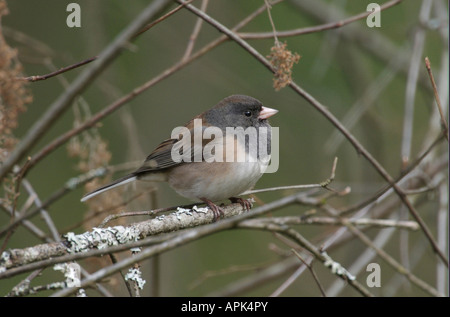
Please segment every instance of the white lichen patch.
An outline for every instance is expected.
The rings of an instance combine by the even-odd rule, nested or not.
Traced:
[[[55,271],[59,271],[63,273],[65,278],[66,278],[66,286],[69,287],[79,287],[81,283],[80,282],[80,266],[76,263],[57,263],[59,264],[55,264],[53,268]]]
[[[54,265],[53,269],[56,271],[60,271],[64,274],[65,280],[65,286],[70,288],[75,287],[80,287],[81,283],[80,277],[81,275],[81,270],[80,265],[74,262],[70,263],[59,263]],[[86,295],[84,289],[79,289],[77,292],[77,296],[80,297],[85,297]]]
[[[11,254],[9,251],[5,251],[1,253],[0,258],[0,273],[6,271],[6,267],[10,264]]]
[[[128,272],[125,276],[125,280],[130,280],[135,282],[139,289],[143,289],[144,285],[147,282],[143,279],[142,278],[142,272],[137,268],[130,268]]]
[[[206,207],[198,207],[195,205],[192,210],[196,212],[205,213],[205,214],[207,213],[209,209]]]
[[[325,262],[324,263],[325,267],[330,268],[332,273],[340,276],[344,276],[344,277],[349,280],[353,280],[357,279],[350,273],[339,263],[331,259],[325,251],[323,251],[322,254],[325,258]]]
[[[71,232],[67,233],[65,236],[70,246],[68,251],[72,253],[83,252],[93,248],[103,249],[109,246],[123,244],[139,240],[140,232],[136,228],[132,227],[114,226],[116,227],[100,228],[93,228],[92,231],[77,235]]]
[[[72,232],[68,232],[65,236],[65,237],[67,241],[70,245],[72,247],[68,248],[68,252],[73,253],[81,252],[86,251],[88,250],[89,242],[88,238],[83,236],[84,235],[77,235]]]
[[[140,233],[136,228],[132,227],[125,227],[119,226],[117,227],[113,227],[118,229],[116,234],[114,235],[116,236],[119,243],[120,244],[125,244],[123,243],[138,241]]]
[[[206,207],[197,207],[195,204],[192,209],[188,209],[180,207],[177,207],[177,211],[173,212],[172,214],[176,216],[178,220],[181,220],[181,215],[186,214],[184,215],[192,216],[193,214],[193,212],[202,213],[207,213],[209,209]]]
[[[186,209],[181,207],[177,207],[177,211],[176,211],[172,214],[176,215],[177,219],[180,220],[181,220],[181,215],[184,214],[191,216],[192,214],[191,209]]]

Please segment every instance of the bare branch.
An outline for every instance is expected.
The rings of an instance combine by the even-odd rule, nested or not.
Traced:
[[[284,190],[297,189],[305,189],[320,188],[324,188],[329,190],[328,185],[334,180],[336,167],[337,165],[337,156],[334,160],[332,170],[329,178],[322,182],[315,184],[293,185],[284,186],[280,186],[268,188],[252,190],[248,190],[241,195],[245,195],[258,193],[272,191]]]
[[[441,123],[444,130],[445,138],[446,136],[447,141],[449,140],[448,135],[448,127],[447,122],[446,122],[444,113],[437,88],[431,68],[431,65],[428,57],[426,57],[425,60],[426,68],[429,75],[430,79],[433,89],[437,105],[441,119]]]
[[[94,56],[83,61],[64,67],[63,67],[56,71],[43,75],[35,75],[27,77],[21,78],[16,79],[25,81],[34,82],[44,80],[61,74],[77,68],[85,65],[90,63],[98,58],[98,56]]]
[[[23,249],[15,249],[4,252],[1,256],[0,267],[7,269],[13,267],[47,259],[52,257],[56,257],[70,253],[76,253],[85,252],[94,248],[103,249],[108,246],[126,243],[162,233],[166,233],[194,227],[214,222],[214,214],[207,208],[198,208],[194,207],[192,210],[180,208],[175,212],[168,215],[162,215],[151,220],[133,224],[127,227],[120,226],[104,228],[94,228],[92,232],[88,232],[78,235],[71,233],[66,234],[64,240],[59,243],[49,243]],[[240,204],[231,204],[223,208],[225,218],[235,216],[242,213],[244,210]]]
[[[326,297],[326,294],[319,280],[317,275],[313,269],[312,266],[312,260],[311,263],[306,262],[301,256],[295,249],[291,249],[292,251],[301,261],[309,270],[315,281],[323,297]]]
[[[273,28],[273,32],[246,33],[237,33],[243,39],[264,39],[276,37],[275,38],[278,42],[278,38],[285,37],[289,37],[308,34],[342,27],[346,25],[354,22],[368,17],[371,12],[365,11],[358,14],[348,18],[337,22],[332,22],[316,26],[284,31],[276,31],[273,26],[273,22],[271,17],[269,13],[269,17]],[[380,6],[380,11],[382,11],[398,4],[404,0],[393,0],[387,2]]]

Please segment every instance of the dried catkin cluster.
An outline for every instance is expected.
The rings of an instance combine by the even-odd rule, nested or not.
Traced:
[[[71,139],[67,147],[68,153],[70,157],[76,157],[80,159],[77,165],[77,170],[83,173],[86,173],[91,170],[104,166],[108,165],[111,159],[111,154],[108,149],[108,144],[97,134],[92,135],[92,134],[85,133],[80,137],[76,136]]]
[[[1,17],[9,13],[4,0],[0,0],[0,162],[4,161],[17,142],[13,134],[13,130],[17,127],[19,114],[26,110],[26,105],[32,101],[32,97],[29,91],[26,87],[26,82],[18,79],[22,74],[22,66],[17,57],[17,51],[9,46],[4,39],[1,24]]]
[[[276,73],[275,71],[273,82],[274,81],[273,85],[276,91],[277,91],[284,87],[290,83],[292,79],[292,69],[295,63],[298,63],[300,57],[297,53],[293,53],[286,48],[287,43],[281,43],[276,41],[275,45],[271,49],[271,53],[267,57],[275,69]]]
[[[72,138],[69,142],[67,147],[68,155],[78,160],[76,167],[79,172],[86,173],[97,168],[109,165],[112,155],[108,148],[108,144],[100,135],[95,128]],[[84,216],[83,224],[82,225],[84,229],[88,230],[99,225],[108,215],[118,213],[123,206],[122,189],[117,187],[117,190],[106,192],[91,199],[86,202],[88,208]],[[111,174],[104,177],[98,177],[85,184],[85,192],[90,192],[112,181]],[[93,270],[110,265],[110,259],[106,257],[90,258],[85,261],[88,267]],[[108,281],[110,286],[119,286],[120,282],[117,277],[113,277]],[[128,219],[124,217],[115,221],[115,224],[125,225]],[[82,124],[80,118],[75,118],[75,126]],[[75,103],[74,107],[79,106]]]
[[[107,166],[111,159],[111,152],[109,151],[107,142],[102,139],[98,133],[95,132],[91,133],[85,133],[79,136],[73,137],[70,141],[67,148],[69,156],[77,158],[79,160],[76,167],[80,172],[85,173],[100,167]],[[89,210],[85,218],[93,220],[87,221],[83,225],[88,228],[98,225],[104,219],[106,211],[114,213],[117,206],[121,206],[122,201],[121,189],[105,193],[88,201]],[[109,175],[104,178],[97,178],[85,184],[85,192],[90,192],[111,181],[111,176]]]

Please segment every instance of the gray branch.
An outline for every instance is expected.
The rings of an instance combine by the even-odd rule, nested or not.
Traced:
[[[0,255],[0,277],[9,269],[15,267],[31,263],[74,253],[81,253],[96,249],[102,250],[111,246],[124,245],[140,240],[146,237],[204,225],[214,221],[214,216],[209,208],[199,208],[195,206],[193,209],[178,208],[178,210],[166,215],[162,215],[152,219],[127,226],[116,226],[104,228],[94,228],[90,231],[81,234],[67,233],[62,242],[57,242],[47,243],[21,249],[11,249],[4,252]],[[241,214],[245,211],[240,204],[231,204],[221,208],[224,210],[224,219]]]

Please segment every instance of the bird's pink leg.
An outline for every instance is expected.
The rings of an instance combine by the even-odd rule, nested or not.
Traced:
[[[211,201],[205,198],[200,198],[201,200],[207,204],[207,205],[212,211],[214,215],[214,222],[217,221],[220,217],[224,215],[224,213],[223,209],[218,206]]]

